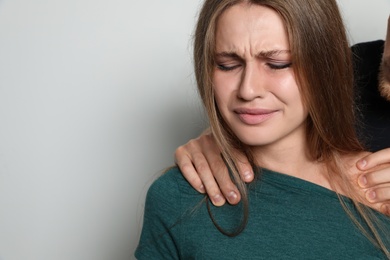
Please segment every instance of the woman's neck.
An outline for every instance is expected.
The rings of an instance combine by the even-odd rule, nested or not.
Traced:
[[[309,181],[321,186],[331,189],[326,173],[326,165],[323,163],[312,159],[310,155],[307,143],[305,139],[301,139],[301,140],[293,142],[281,144],[276,144],[265,146],[254,147],[252,148],[256,164],[264,168],[292,176]]]

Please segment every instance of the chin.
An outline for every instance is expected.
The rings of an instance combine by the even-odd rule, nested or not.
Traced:
[[[238,139],[244,144],[250,146],[263,146],[272,143],[273,139],[272,141],[271,138],[264,138],[264,134],[262,137],[257,136],[253,134],[247,133],[249,134],[241,135],[237,135]]]

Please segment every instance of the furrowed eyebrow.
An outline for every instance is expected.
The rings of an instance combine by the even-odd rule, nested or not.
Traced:
[[[292,52],[289,50],[272,50],[268,51],[262,51],[257,54],[256,57],[263,58],[272,58],[281,54],[289,54]],[[218,58],[225,58],[244,59],[236,53],[234,52],[219,52],[221,53],[216,53],[215,57]]]
[[[266,58],[272,58],[281,54],[289,54],[292,52],[289,50],[271,50],[269,51],[262,51],[258,54],[256,55],[257,57]]]
[[[222,57],[231,58],[238,59],[242,59],[239,55],[233,52],[219,52],[221,53],[216,53],[216,55],[214,55],[218,58],[219,57],[224,58]]]

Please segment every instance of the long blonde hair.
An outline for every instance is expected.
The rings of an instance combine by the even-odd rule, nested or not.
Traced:
[[[255,4],[265,6],[273,9],[281,16],[284,21],[290,44],[294,71],[304,104],[309,114],[306,127],[309,152],[314,160],[321,160],[327,165],[329,178],[338,180],[343,190],[347,191],[347,195],[353,199],[358,210],[370,228],[366,230],[354,217],[343,201],[340,195],[340,201],[351,218],[371,240],[381,248],[390,259],[390,255],[375,227],[370,215],[366,213],[365,207],[357,202],[357,195],[345,174],[340,158],[344,155],[363,151],[363,147],[358,140],[355,130],[352,57],[343,23],[337,4],[335,0],[235,0],[206,0],[200,12],[194,39],[194,64],[198,90],[209,118],[211,130],[222,152],[223,157],[230,168],[234,179],[242,195],[244,214],[243,220],[234,233],[223,233],[233,236],[240,233],[245,227],[248,216],[248,199],[245,185],[242,181],[235,166],[237,160],[234,156],[234,149],[241,149],[248,157],[250,161],[254,166],[254,160],[249,148],[238,139],[223,120],[215,103],[212,79],[215,66],[215,33],[218,19],[223,12],[230,7],[239,3]]]

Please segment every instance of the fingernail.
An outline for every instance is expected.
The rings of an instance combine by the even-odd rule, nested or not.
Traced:
[[[367,191],[366,196],[367,199],[372,202],[373,201],[376,199],[376,192],[373,190],[369,190],[371,191]]]
[[[202,184],[199,188],[199,190],[201,193],[205,193],[205,189],[203,185]]]
[[[244,175],[244,180],[247,181],[251,180],[252,174],[249,172],[245,172]]]
[[[367,184],[367,177],[366,179],[365,175],[361,176],[360,176],[358,180],[358,182],[361,187],[365,187]]]
[[[214,196],[212,200],[213,200],[213,203],[217,205],[221,202],[223,201],[221,200],[223,200],[221,195],[218,194]]]
[[[361,160],[360,162],[359,160],[359,165],[361,168],[365,168],[366,164],[367,166],[367,161],[365,160]]]
[[[232,191],[228,193],[228,197],[227,195],[229,201],[232,202],[236,200],[238,196],[237,195],[234,191]]]

